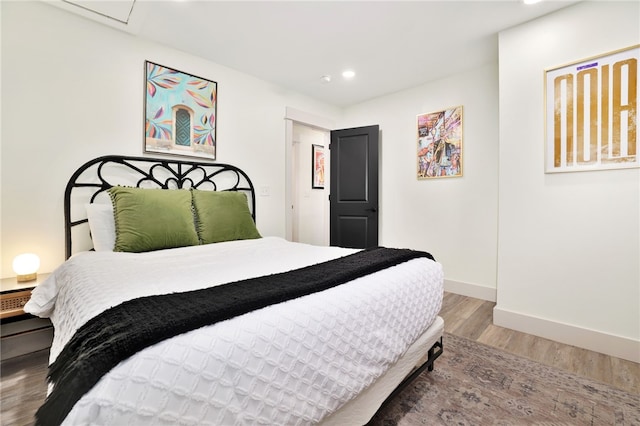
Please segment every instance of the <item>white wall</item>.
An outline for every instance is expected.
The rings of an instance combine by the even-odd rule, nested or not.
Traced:
[[[498,280],[498,297],[494,318],[497,324],[640,362],[640,169],[552,174],[544,174],[544,70],[640,43],[640,2],[584,2],[558,12],[501,33],[499,38],[500,68],[500,186]]]
[[[382,245],[410,247],[430,251],[444,266],[447,290],[491,300],[498,297],[494,315],[495,324],[640,362],[640,173],[639,169],[545,175],[544,166],[543,70],[639,43],[638,18],[640,11],[638,2],[584,2],[499,34],[499,64],[487,66],[348,108],[341,127],[381,124],[380,240]],[[416,115],[463,104],[463,178],[421,181],[415,178]]]
[[[130,35],[40,2],[1,2],[2,64],[1,226],[1,277],[14,276],[10,265],[14,256],[24,252],[37,252],[42,260],[41,272],[53,271],[64,259],[63,212],[63,191],[68,179],[75,169],[91,158],[108,154],[142,155],[144,74],[144,60],[149,60],[218,81],[218,162],[235,164],[247,172],[257,187],[269,187],[269,197],[257,197],[257,226],[262,234],[284,236],[284,153],[285,127],[283,117],[288,106],[333,119],[341,113],[340,109],[301,96],[247,75],[182,52],[138,39]]]
[[[329,187],[329,163],[328,138],[329,132],[320,130],[294,122],[293,126],[294,160],[294,194],[293,241],[316,245],[328,245],[329,241],[328,214],[329,203],[328,199]],[[325,181],[325,185],[323,189],[312,188],[312,145],[317,145],[325,147]]]
[[[380,244],[393,247],[405,247],[429,251],[444,267],[447,289],[453,289],[488,300],[495,300],[497,240],[498,124],[498,94],[497,65],[489,64],[484,67],[370,101],[347,109],[343,127],[350,127],[379,124],[381,131],[380,154]],[[437,111],[459,105],[463,106],[463,177],[425,180],[417,180],[417,115]]]

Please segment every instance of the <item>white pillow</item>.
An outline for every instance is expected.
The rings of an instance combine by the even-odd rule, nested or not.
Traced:
[[[115,222],[112,204],[100,203],[93,203],[85,205],[94,249],[96,251],[114,251],[116,236],[115,229]]]

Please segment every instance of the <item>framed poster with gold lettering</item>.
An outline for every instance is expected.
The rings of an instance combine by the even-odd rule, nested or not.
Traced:
[[[546,137],[545,168],[546,173],[640,167],[640,156],[637,151],[638,91],[640,44],[545,71],[545,133]]]

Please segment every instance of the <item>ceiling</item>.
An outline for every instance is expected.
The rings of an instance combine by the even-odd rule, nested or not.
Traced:
[[[526,6],[521,0],[467,1],[215,1],[190,0],[174,1],[130,0],[56,0],[48,3],[127,32],[204,58],[336,106],[345,107],[497,61],[498,49],[498,32],[576,3],[578,0],[548,1]],[[340,74],[348,68],[356,72],[354,79],[346,80]],[[321,81],[323,75],[332,76],[329,84]]]

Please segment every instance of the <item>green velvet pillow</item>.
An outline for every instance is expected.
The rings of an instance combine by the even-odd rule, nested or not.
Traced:
[[[201,243],[205,244],[235,240],[261,238],[253,220],[248,205],[247,196],[244,192],[192,190],[195,219],[197,233]]]
[[[114,251],[127,252],[143,252],[161,249],[187,246],[199,244],[198,237],[195,229],[191,199],[191,194],[188,190],[144,189],[116,186],[108,190],[113,203],[116,234],[116,239]]]

